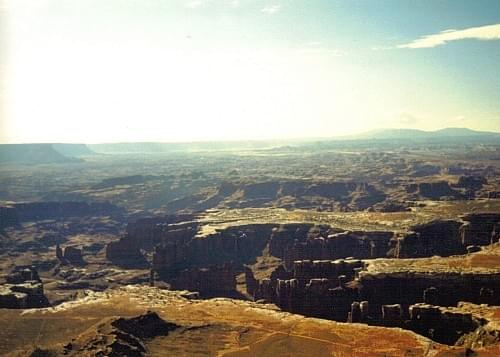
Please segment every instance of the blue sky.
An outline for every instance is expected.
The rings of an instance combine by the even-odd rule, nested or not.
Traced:
[[[400,127],[432,130],[450,126],[500,131],[500,1],[380,1],[218,0],[98,0],[74,1],[52,0],[6,0],[0,9],[3,26],[1,30],[2,101],[0,142],[54,142],[167,141],[315,137],[351,134],[382,127]]]

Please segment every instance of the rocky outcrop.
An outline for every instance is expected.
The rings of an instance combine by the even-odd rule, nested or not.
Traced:
[[[131,267],[143,267],[148,265],[141,251],[142,250],[152,250],[155,246],[160,245],[166,246],[175,245],[181,246],[185,244],[196,234],[196,223],[190,223],[193,217],[189,215],[170,215],[162,217],[140,219],[127,225],[126,234],[117,241],[109,243],[106,247],[106,255],[107,259],[122,266]],[[162,254],[170,254],[171,249],[159,249],[153,260],[154,269],[159,269],[158,265],[163,264],[167,267],[172,261],[169,256],[162,257]],[[173,263],[183,259],[183,256],[178,256],[174,259]],[[187,220],[185,224],[180,223]]]
[[[35,308],[48,306],[48,301],[44,294],[43,286],[42,282],[29,281],[19,284],[8,284],[0,285],[0,308]]]
[[[457,183],[457,187],[459,187],[464,188],[468,190],[475,191],[481,189],[484,185],[488,183],[485,177],[481,176],[471,176],[463,175],[465,176],[460,176]]]
[[[263,250],[269,239],[272,229],[276,225],[266,224],[232,227],[203,236],[198,236],[198,226],[196,222],[183,221],[193,216],[167,216],[160,219],[156,218],[145,219],[129,224],[126,234],[118,241],[109,243],[106,248],[106,257],[113,263],[128,267],[146,267],[148,263],[141,251],[153,250],[152,259],[150,267],[161,278],[169,282],[174,282],[173,277],[179,274],[176,285],[188,289],[199,290],[199,284],[194,282],[213,278],[207,278],[211,271],[218,271],[207,267],[221,265],[232,261],[239,265],[252,260]],[[217,284],[213,283],[214,291],[226,291]],[[228,290],[233,291],[233,283],[228,283]],[[201,290],[206,290],[211,294],[209,286]]]
[[[459,337],[454,345],[463,346],[470,349],[475,349],[487,346],[496,345],[500,344],[500,327],[495,318],[491,319],[492,318],[479,315],[473,314],[472,319],[473,323],[477,321],[481,324],[478,328],[473,331],[466,333]],[[467,309],[471,307],[471,304],[465,303],[460,303],[457,309]]]
[[[430,338],[441,343],[452,345],[456,343],[461,336],[476,330],[482,323],[473,317],[471,313],[450,310],[446,308],[423,303],[420,303],[409,306],[409,319],[405,327],[422,335]]]
[[[266,182],[244,185],[243,190],[244,198],[252,200],[255,199],[273,199],[277,197],[279,186],[280,188],[279,182],[270,182]]]
[[[286,269],[291,270],[293,267],[293,262],[299,260],[333,260],[348,257],[353,257],[359,259],[385,257],[390,249],[390,242],[394,235],[394,232],[388,232],[346,231],[328,226],[316,226],[309,224],[286,224],[274,229],[269,242],[269,249],[271,254],[284,260]]]
[[[35,267],[31,266],[16,266],[11,272],[4,277],[5,281],[10,284],[21,284],[27,281],[33,281],[40,282],[41,280]]]
[[[98,326],[98,330],[81,343],[74,341],[67,343],[64,347],[63,355],[74,355],[74,356],[91,354],[97,356],[121,356],[140,357],[148,355],[148,351],[145,342],[158,336],[167,336],[170,332],[182,327],[178,325],[164,320],[159,317],[157,313],[149,311],[146,314],[130,318],[118,318],[113,320],[109,323],[104,323]]]
[[[219,204],[223,200],[225,206],[236,208],[264,206],[270,205],[287,208],[310,208],[330,211],[339,209],[352,211],[357,210],[363,210],[386,199],[386,194],[366,182],[346,181],[315,181],[297,180],[295,181],[269,181],[243,184],[227,186],[227,190],[219,190],[215,204]],[[234,193],[235,197],[226,199]],[[222,192],[228,192],[224,196]]]
[[[471,245],[478,245],[482,246],[497,242],[499,240],[500,232],[500,213],[474,213],[463,216],[462,218],[465,222],[460,228],[460,237],[462,245],[466,246]]]
[[[274,228],[270,237],[269,244],[269,251],[271,255],[282,258],[285,256],[285,251],[288,247],[293,245],[295,241],[304,241],[308,237],[309,231],[313,228],[313,224],[283,224],[278,227]],[[317,227],[317,231],[319,231],[321,227]]]
[[[467,253],[468,246],[482,246],[497,242],[500,236],[500,214],[494,213],[474,213],[461,217],[462,221],[446,220],[436,220],[423,224],[410,227],[410,231],[392,241],[393,248],[390,255],[398,258],[421,257],[427,257],[435,255],[443,256],[447,256]]]
[[[286,181],[282,182],[276,181],[266,181],[268,182],[253,183],[245,185],[241,187],[244,199],[251,200],[265,199],[270,200],[277,198],[279,196],[290,196],[294,197],[301,196],[319,196],[335,200],[340,200],[345,198],[354,192],[368,191],[373,188],[366,183],[350,181],[326,182],[316,182],[312,183],[305,181]]]
[[[427,257],[435,255],[444,256],[448,256],[456,254],[464,254],[466,251],[466,246],[461,242],[459,230],[463,223],[451,220],[438,220],[411,227],[409,232],[398,239],[397,243],[398,247],[394,253],[395,257],[399,258],[416,257]]]
[[[295,240],[293,243],[285,248],[284,258],[286,267],[289,269],[293,261],[302,260],[312,260],[316,259],[323,260],[333,260],[348,257],[353,257],[359,259],[365,259],[386,257],[390,248],[390,242],[394,235],[393,232],[366,232],[358,231],[354,232],[346,231],[345,232],[330,234],[326,237],[320,236],[314,238],[310,238],[303,242]]]
[[[247,265],[244,269],[245,273],[245,279],[246,289],[247,293],[251,296],[254,296],[255,292],[257,289],[259,284],[258,280],[256,280],[252,271]]]
[[[106,245],[106,258],[113,263],[121,266],[130,268],[135,267],[145,267],[148,265],[146,260],[144,256],[140,250],[140,241],[134,239],[130,239],[127,235],[123,237],[118,241],[111,242]]]
[[[395,327],[397,326],[401,326],[403,322],[403,313],[402,309],[401,304],[386,304],[381,306],[382,316],[382,320],[385,326]]]
[[[340,260],[317,260],[313,261],[307,260],[299,261],[295,261],[293,265],[293,276],[295,279],[308,281],[315,278],[326,278],[332,280],[337,280],[339,276],[344,276],[349,280],[353,279],[357,270],[364,267],[364,263],[361,261],[356,259],[348,260],[338,259]]]
[[[168,269],[173,266],[181,264],[185,261],[186,253],[185,245],[172,242],[168,242],[164,244],[156,246],[154,249],[152,261],[152,269],[155,271],[160,271]]]
[[[30,266],[16,266],[12,272],[4,277],[7,284],[0,285],[0,308],[10,308],[14,309],[27,308],[45,307],[49,305],[48,301],[44,294],[43,284],[35,268]]]
[[[192,223],[194,216],[185,214],[187,215],[171,215],[159,217],[147,218],[143,218],[130,223],[126,226],[126,235],[128,239],[140,241],[140,249],[150,250],[157,245],[165,241],[176,241],[189,239],[195,235],[197,226],[195,223]]]
[[[500,305],[500,296],[496,294],[486,294],[487,289],[496,292],[500,283],[500,274],[447,272],[437,273],[439,272],[424,273],[407,271],[388,273],[375,273],[367,271],[358,272],[359,279],[357,283],[361,298],[370,302],[371,316],[378,316],[382,305],[391,304],[400,304],[404,307],[425,301],[432,302],[440,306],[456,306],[459,301],[469,301],[475,303],[484,303],[487,298],[487,304]]]
[[[160,243],[155,246],[153,254],[152,267],[155,271],[160,271],[169,269],[173,267],[186,265],[186,263],[190,253],[189,248],[189,244],[196,234],[196,226],[192,225],[187,225],[181,228],[169,229],[171,230],[166,229],[162,234]]]
[[[406,189],[407,193],[413,193],[423,198],[433,199],[437,200],[447,198],[457,199],[462,197],[461,193],[451,188],[448,182],[444,181],[438,181],[436,182],[425,182],[414,184],[409,185]]]
[[[86,264],[82,254],[82,249],[76,247],[70,246],[64,247],[64,253],[62,249],[58,244],[56,247],[56,256],[61,264],[65,264],[82,265]]]
[[[176,290],[187,290],[195,292],[199,292],[201,296],[226,296],[234,294],[236,291],[236,284],[235,273],[231,263],[227,263],[220,266],[213,266],[206,268],[192,268],[180,271],[171,277],[165,277],[165,280],[170,283],[172,288]]]
[[[180,327],[181,326],[162,320],[155,312],[149,311],[146,314],[131,318],[119,318],[111,323],[112,326],[122,331],[135,336],[141,339],[149,339],[158,336],[166,336],[170,332]]]
[[[411,209],[406,203],[396,202],[383,202],[374,205],[369,209],[370,211],[383,212],[402,212],[411,211]]]
[[[153,259],[155,269],[161,273],[164,270],[178,270],[192,266],[205,266],[221,264],[231,261],[238,263],[246,263],[254,259],[257,255],[261,253],[268,241],[272,230],[275,226],[271,224],[257,224],[234,227],[230,227],[204,236],[197,236],[195,231],[178,240],[166,238],[155,250],[155,255]],[[184,233],[178,232],[180,236]]]
[[[66,259],[69,263],[74,264],[83,264],[85,263],[83,259],[82,252],[82,250],[78,248],[70,246],[66,246],[64,250],[64,259]]]
[[[274,281],[270,279],[264,279],[259,282],[259,287],[255,294],[255,300],[263,300],[274,303],[283,310],[308,316],[342,320],[344,317],[340,311],[344,309],[345,298],[349,294],[343,294],[346,288],[336,287],[338,283],[329,279],[315,278],[306,282],[295,279],[283,280],[279,279]],[[347,311],[345,315],[347,319]]]
[[[468,334],[481,328],[486,322],[485,320],[476,318],[472,313],[458,308],[450,308],[438,306],[426,303],[418,303],[403,307],[401,304],[383,304],[377,318],[373,318],[373,316],[367,315],[367,308],[364,313],[361,307],[364,303],[354,302],[353,301],[349,315],[349,322],[366,322],[376,325],[390,327],[400,327],[410,330],[444,344],[453,345],[457,343],[463,345],[465,341],[457,342],[461,339],[464,340]]]
[[[359,296],[357,290],[345,284],[354,277],[356,270],[364,265],[360,260],[340,260],[336,261],[294,261],[293,278],[283,269],[275,269],[280,273],[272,274],[270,279],[264,279],[258,282],[258,286],[254,291],[254,300],[263,300],[274,303],[283,310],[310,316],[332,319],[339,321],[347,321],[352,302]]]
[[[359,301],[354,301],[351,305],[351,309],[348,315],[348,322],[353,323],[369,323],[370,321],[369,310],[369,303],[368,301],[364,301],[358,302]]]
[[[499,199],[500,197],[500,191],[488,191],[488,196],[486,196],[490,199]]]

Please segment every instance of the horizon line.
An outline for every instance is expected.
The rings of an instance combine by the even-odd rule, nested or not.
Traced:
[[[382,127],[352,134],[321,136],[316,136],[270,138],[259,139],[255,138],[241,139],[209,139],[181,140],[177,141],[169,140],[164,141],[160,140],[132,141],[120,141],[98,142],[86,142],[82,141],[76,142],[51,141],[37,142],[0,142],[0,145],[24,145],[45,144],[49,145],[60,144],[68,144],[99,145],[122,144],[187,144],[210,143],[230,143],[253,142],[274,142],[299,141],[330,140],[341,139],[346,140],[350,139],[355,140],[360,140],[359,136],[367,135],[382,131],[398,130],[405,131],[415,131],[425,133],[434,133],[451,129],[467,130],[482,134],[500,134],[500,131],[484,130],[473,129],[469,127],[445,127],[433,130],[427,130],[415,128],[387,127]]]

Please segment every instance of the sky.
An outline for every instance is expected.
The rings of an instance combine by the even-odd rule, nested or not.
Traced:
[[[412,0],[344,1],[322,0],[0,0],[0,143],[63,142],[177,141],[275,139],[348,135],[380,128],[412,128],[432,130],[448,127],[466,127],[479,130],[500,131],[500,1],[494,0]]]

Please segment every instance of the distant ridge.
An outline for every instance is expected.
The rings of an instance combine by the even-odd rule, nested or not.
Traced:
[[[53,149],[62,154],[66,156],[73,157],[78,157],[92,155],[97,154],[89,148],[86,144],[59,143],[52,144]]]
[[[248,149],[248,150],[261,149],[266,149],[286,144],[294,141],[302,142],[302,140],[258,140],[224,141],[219,141],[180,142],[129,142],[113,143],[89,144],[88,147],[96,153],[107,154],[131,154],[156,153],[160,154],[164,153],[183,152],[210,151],[226,151]]]
[[[88,148],[85,144],[62,144],[40,143],[33,144],[4,144],[0,145],[0,163],[40,164],[65,163],[71,163],[80,162],[84,161],[79,157],[82,156],[96,154]]]
[[[481,137],[500,138],[500,133],[496,132],[478,131],[466,128],[457,128],[451,127],[433,131],[427,131],[415,129],[379,129],[356,135],[345,137],[342,138],[354,140],[361,139],[431,139],[456,138],[470,138],[472,137],[477,138]]]
[[[34,164],[79,162],[83,161],[81,157],[103,154],[157,154],[182,153],[208,151],[257,150],[280,150],[286,148],[298,148],[318,145],[322,146],[329,145],[340,146],[350,141],[353,145],[357,145],[356,140],[368,147],[371,141],[379,141],[392,142],[397,144],[401,141],[410,142],[419,145],[429,142],[444,142],[448,143],[455,142],[463,143],[470,142],[492,142],[500,145],[500,132],[478,131],[466,128],[455,128],[451,127],[433,131],[428,131],[413,129],[394,128],[390,129],[378,129],[355,135],[332,137],[265,140],[242,140],[182,142],[129,142],[86,144],[51,143],[45,144],[0,144],[0,163],[21,163]]]

